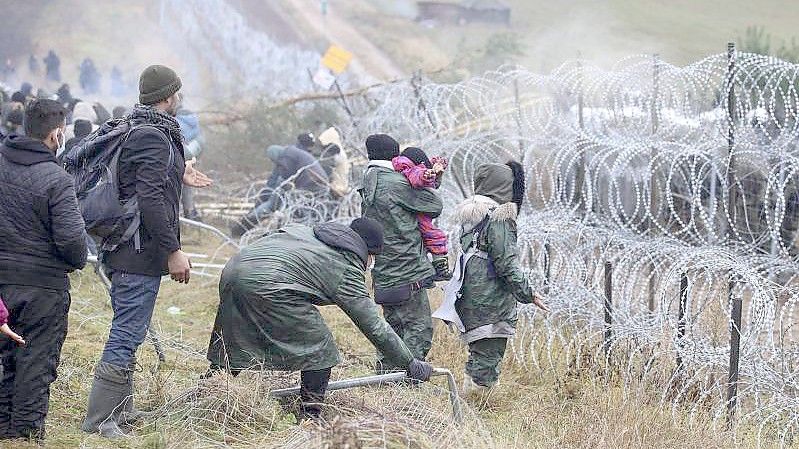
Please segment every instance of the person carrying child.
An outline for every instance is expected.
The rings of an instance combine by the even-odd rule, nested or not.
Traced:
[[[448,164],[446,159],[442,157],[434,157],[430,160],[423,150],[415,147],[408,147],[400,155],[392,159],[392,164],[395,170],[403,174],[414,189],[433,188],[437,189],[440,185],[442,176]],[[436,272],[434,281],[446,281],[452,278],[448,257],[448,241],[447,234],[433,224],[433,220],[429,215],[421,213],[417,215],[418,228],[422,236],[424,247],[432,256],[432,262]]]

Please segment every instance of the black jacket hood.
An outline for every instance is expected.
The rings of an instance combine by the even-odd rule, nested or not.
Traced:
[[[348,226],[343,224],[330,222],[317,225],[313,229],[316,238],[327,245],[331,247],[351,252],[358,256],[365,266],[368,259],[368,249],[366,244],[358,234]]]
[[[10,134],[4,141],[2,146],[0,146],[0,153],[7,159],[14,163],[21,165],[29,166],[45,162],[50,162],[57,163],[55,154],[41,141],[17,134]]]

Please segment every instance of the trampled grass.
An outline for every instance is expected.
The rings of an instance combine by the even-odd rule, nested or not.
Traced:
[[[137,408],[157,411],[156,415],[140,424],[129,438],[113,442],[79,431],[91,383],[93,368],[107,334],[111,316],[106,294],[91,269],[75,276],[69,334],[63,350],[59,379],[53,386],[46,447],[60,449],[79,448],[314,447],[372,447],[384,441],[387,447],[435,447],[445,431],[454,434],[452,447],[490,447],[482,432],[487,432],[496,448],[662,448],[754,447],[755,441],[744,427],[735,435],[716,428],[700,417],[689,421],[687,414],[660,407],[660,391],[632,393],[592,372],[577,373],[566,378],[518,363],[509,349],[500,384],[487,395],[470,398],[466,424],[460,432],[450,424],[451,414],[443,383],[434,381],[439,387],[412,388],[400,387],[367,388],[333,393],[329,399],[328,417],[342,415],[322,429],[306,423],[296,426],[291,403],[283,406],[267,398],[267,390],[297,383],[297,375],[247,373],[235,379],[223,375],[201,383],[198,379],[208,366],[203,358],[218,300],[215,279],[196,279],[187,287],[164,280],[153,323],[166,350],[166,362],[159,363],[151,344],[145,343],[139,351],[140,371],[135,374]],[[333,379],[370,375],[374,350],[343,313],[331,306],[322,310],[337,340],[344,362],[334,370]],[[451,368],[460,383],[467,353],[450,329],[437,325],[430,359],[436,366]],[[195,244],[196,252],[216,244],[190,232],[185,239]],[[34,448],[30,443],[6,442],[1,447]],[[439,293],[431,294],[433,303],[440,301]],[[167,312],[171,306],[181,309],[177,314]]]

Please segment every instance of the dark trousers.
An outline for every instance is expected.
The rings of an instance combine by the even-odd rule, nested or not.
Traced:
[[[71,300],[69,292],[28,286],[0,285],[0,294],[9,311],[9,326],[26,339],[26,345],[21,347],[6,337],[0,337],[0,353],[3,368],[0,380],[0,438],[32,437],[41,438],[44,434],[44,422],[48,411],[50,386],[56,378],[62,346],[67,333],[67,318]]]
[[[412,354],[414,358],[424,361],[432,346],[433,328],[430,305],[426,289],[422,289],[414,293],[409,300],[397,305],[383,305],[384,319],[404,342]],[[396,367],[385,360],[383,355],[379,354],[376,372],[402,371],[407,370],[406,366]]]

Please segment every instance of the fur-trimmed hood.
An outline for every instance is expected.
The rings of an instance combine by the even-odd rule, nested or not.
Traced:
[[[518,206],[513,202],[508,202],[501,205],[492,199],[488,197],[480,195],[476,195],[462,202],[457,208],[454,218],[455,222],[464,229],[470,229],[477,225],[489,214],[491,221],[516,221],[518,214]]]

